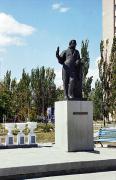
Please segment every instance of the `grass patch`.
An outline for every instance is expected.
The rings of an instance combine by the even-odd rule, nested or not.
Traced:
[[[53,132],[38,132],[40,133],[36,133],[37,143],[45,143],[50,142],[54,143],[55,141],[55,133]]]
[[[38,123],[37,128],[35,130],[37,143],[46,143],[50,142],[54,143],[55,142],[55,138],[54,125],[51,123],[46,124],[44,123]]]

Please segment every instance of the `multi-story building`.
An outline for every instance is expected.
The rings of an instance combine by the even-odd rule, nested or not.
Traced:
[[[112,45],[113,38],[116,34],[116,0],[102,0],[103,16],[103,39],[104,41],[108,40],[109,41],[108,50],[108,55],[110,55],[110,53]]]

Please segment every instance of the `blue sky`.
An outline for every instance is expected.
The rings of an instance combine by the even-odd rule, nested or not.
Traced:
[[[96,80],[98,73],[96,65],[96,61],[100,55],[99,50],[99,45],[102,38],[102,7],[101,0],[38,0],[0,0],[0,79],[2,79],[7,69],[12,71],[12,77],[17,77],[15,78],[20,79],[23,67],[29,74],[32,68],[40,67],[44,65],[46,67],[50,67],[54,68],[57,76],[56,78],[56,82],[59,86],[61,83],[61,65],[58,64],[55,55],[56,48],[59,46],[61,51],[68,47],[68,42],[72,39],[77,39],[77,49],[81,50],[80,49],[82,40],[89,39],[90,65],[90,70],[89,75],[93,74]]]

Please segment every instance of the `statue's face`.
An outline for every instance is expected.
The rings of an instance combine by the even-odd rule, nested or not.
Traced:
[[[71,48],[75,48],[76,46],[76,41],[72,41],[70,45]]]

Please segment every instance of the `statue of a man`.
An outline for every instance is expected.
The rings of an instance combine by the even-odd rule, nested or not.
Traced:
[[[59,47],[57,47],[56,56],[58,60],[59,63],[63,65],[62,72],[62,76],[64,91],[64,99],[77,99],[81,100],[82,98],[82,68],[80,56],[79,51],[75,49],[77,44],[76,45],[76,40],[72,40],[69,42],[69,46],[67,50],[64,50],[59,56]]]

